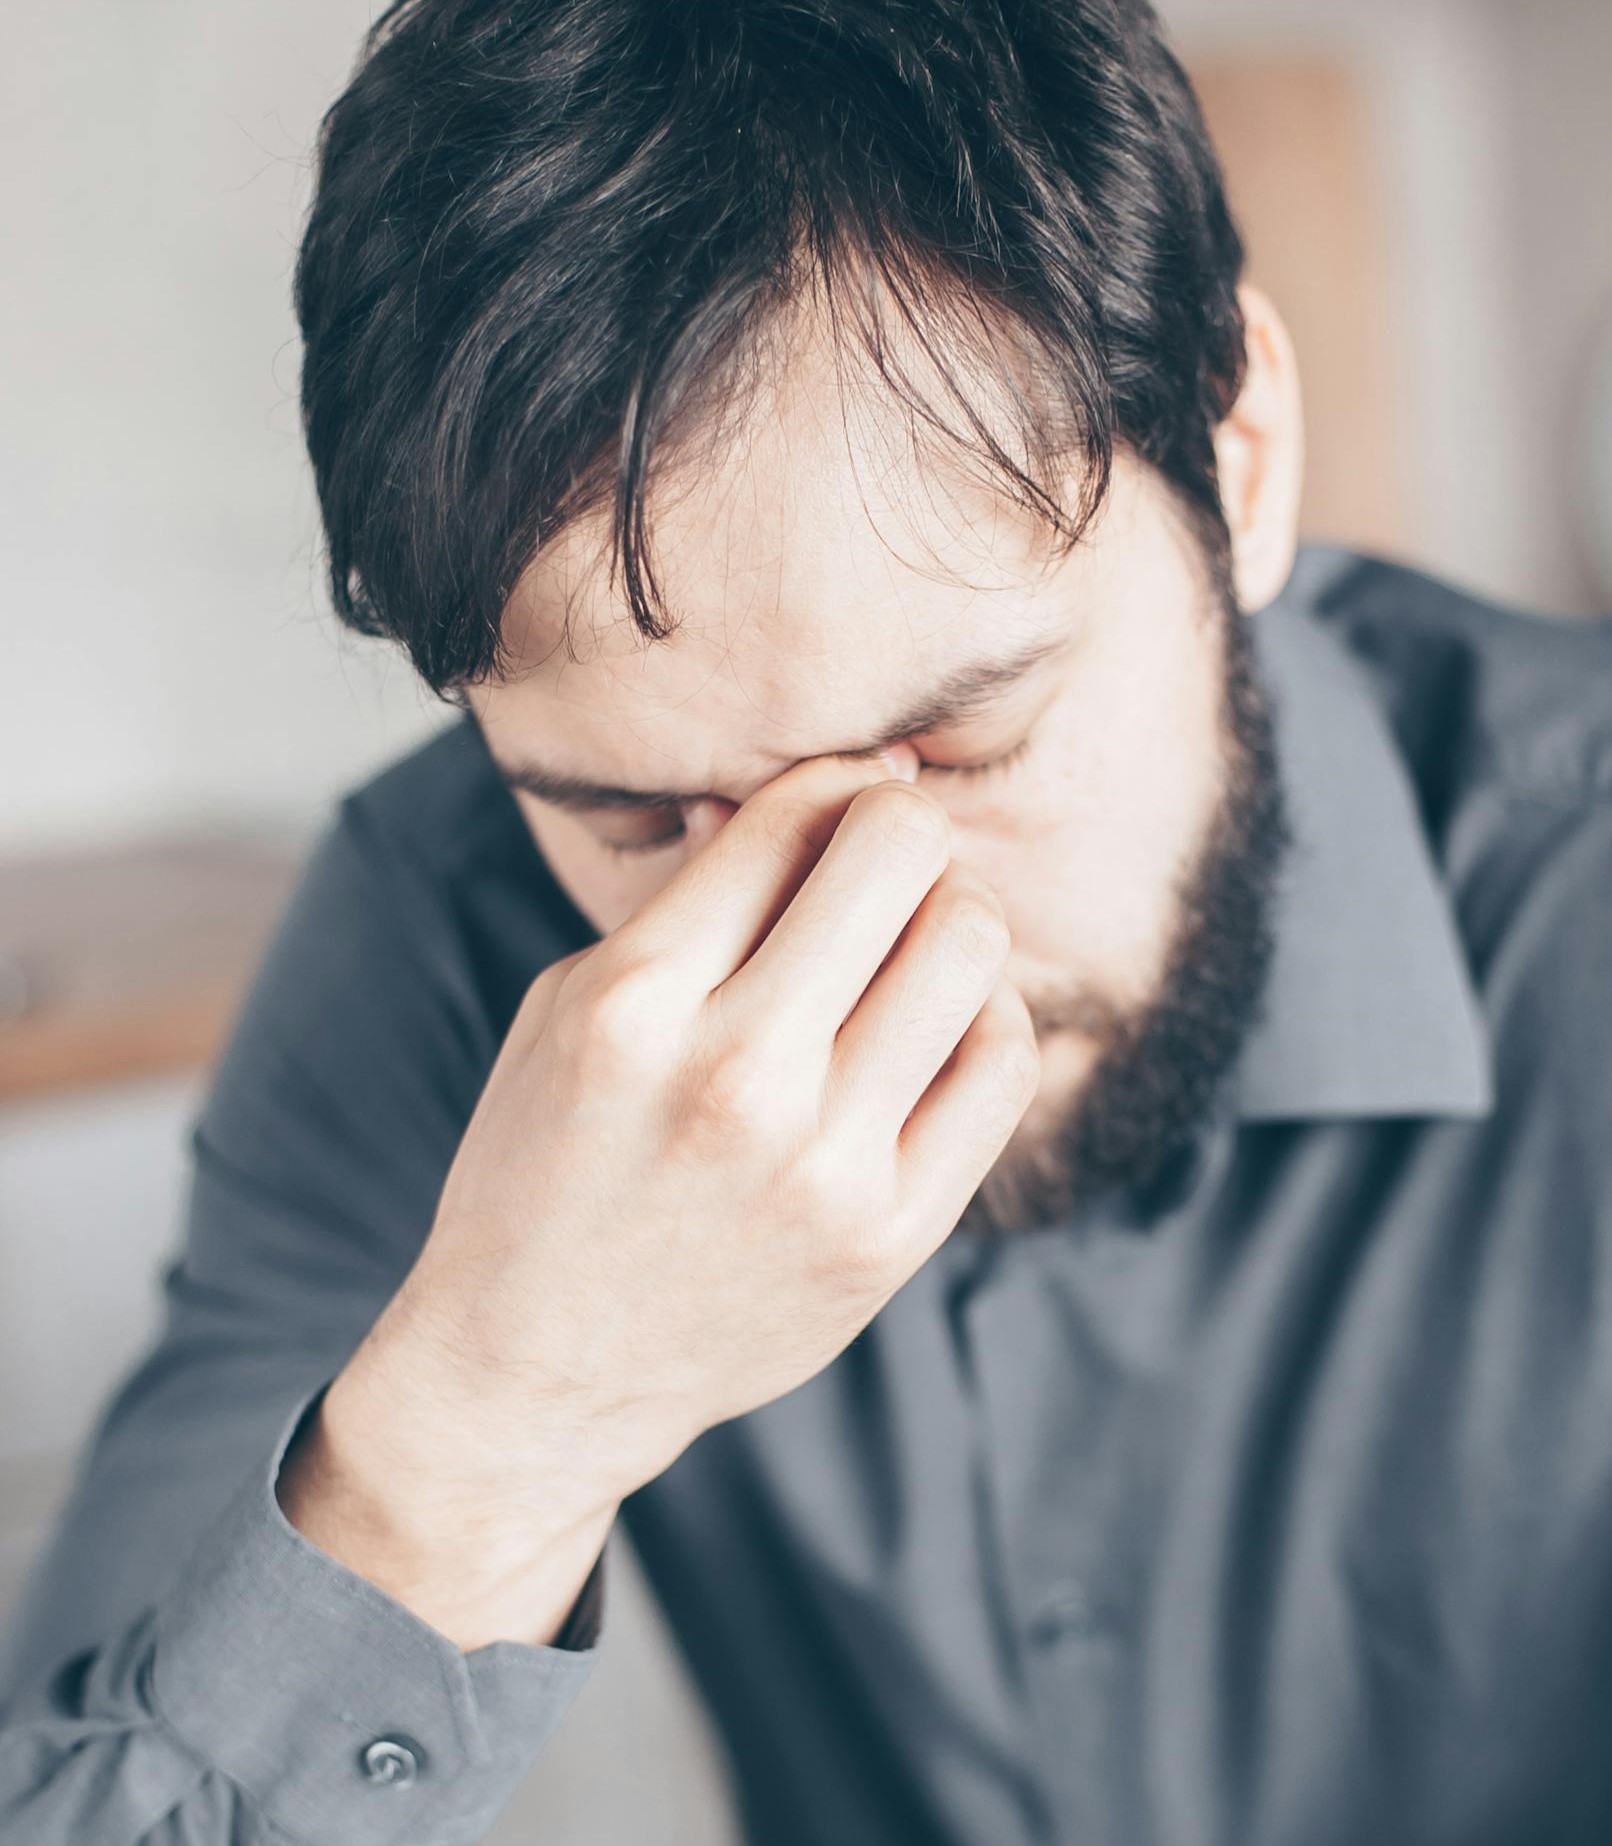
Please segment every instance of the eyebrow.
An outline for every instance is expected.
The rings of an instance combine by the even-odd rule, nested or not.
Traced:
[[[1070,641],[1066,632],[1034,639],[1004,658],[964,664],[948,673],[939,684],[910,705],[870,741],[858,747],[830,753],[855,758],[870,756],[893,743],[972,718],[1048,659],[1064,652]],[[660,808],[705,799],[713,790],[640,789],[600,783],[562,773],[529,761],[507,764],[495,758],[496,767],[507,783],[567,811],[587,813],[624,808]]]

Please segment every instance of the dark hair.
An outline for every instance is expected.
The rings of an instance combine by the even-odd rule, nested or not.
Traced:
[[[439,695],[508,669],[499,619],[522,569],[566,521],[613,500],[612,557],[638,628],[657,639],[672,628],[648,555],[646,492],[652,459],[713,426],[784,309],[811,293],[829,304],[838,349],[848,329],[917,422],[959,444],[1072,546],[1106,496],[1116,442],[1157,469],[1208,544],[1225,543],[1211,431],[1233,404],[1244,372],[1244,327],[1235,292],[1244,257],[1197,101],[1146,0],[394,0],[367,34],[358,68],[320,128],[316,192],[295,272],[303,423],[318,488],[335,610],[356,631],[395,638]],[[891,307],[943,381],[951,412],[922,398],[883,333]],[[1004,443],[969,391],[970,368],[985,366],[1019,426]],[[1071,515],[1055,489],[1071,458],[1081,464],[1081,502]]]

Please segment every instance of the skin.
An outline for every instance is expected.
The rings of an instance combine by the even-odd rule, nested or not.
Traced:
[[[998,1232],[1033,1224],[1018,1175],[1057,1158],[1104,1044],[1080,1023],[1088,1005],[1133,1016],[1156,994],[1179,915],[1176,885],[1201,850],[1226,781],[1219,620],[1195,547],[1157,475],[1121,450],[1108,503],[1074,553],[1054,559],[1030,515],[910,447],[889,401],[867,391],[844,418],[832,351],[807,335],[716,466],[671,483],[654,505],[655,563],[681,624],[668,640],[645,642],[607,580],[599,520],[579,522],[542,550],[511,596],[503,628],[517,665],[504,682],[475,687],[468,700],[501,767],[533,762],[598,784],[710,791],[682,807],[571,812],[515,787],[531,836],[579,910],[604,934],[635,914],[729,821],[737,806],[797,761],[859,746],[955,664],[999,657],[1030,638],[1055,638],[1064,648],[969,721],[908,738],[921,786],[947,811],[955,864],[983,879],[1000,900],[1012,935],[1006,975],[1028,1002],[1043,1060],[1038,1093],[981,1192]],[[1269,297],[1245,285],[1249,370],[1241,397],[1215,438],[1239,606],[1257,610],[1279,591],[1293,564],[1302,469],[1302,416],[1293,346]],[[1017,754],[976,777],[952,772]]]
[[[718,458],[660,488],[654,555],[681,625],[668,641],[642,642],[613,598],[596,530],[576,526],[544,547],[505,612],[519,670],[471,695],[490,746],[506,769],[529,758],[594,782],[700,791],[683,809],[574,814],[519,796],[534,842],[603,939],[543,970],[526,993],[465,1132],[418,1260],[288,1452],[275,1491],[291,1523],[468,1651],[494,1640],[553,1641],[626,1498],[705,1430],[776,1398],[823,1369],[934,1251],[982,1189],[1068,1120],[1099,1062],[1087,1005],[1133,1008],[1157,990],[1182,874],[1199,860],[1226,787],[1222,613],[1190,539],[1150,474],[1121,455],[1107,509],[1074,554],[1052,566],[1033,526],[983,485],[917,460],[876,394],[840,408],[831,356],[804,338]],[[1278,593],[1293,563],[1301,438],[1293,353],[1270,303],[1249,289],[1249,383],[1216,437],[1240,603],[1257,608]],[[884,760],[854,754],[951,666],[998,656],[1034,635],[1063,649],[969,723],[902,740]],[[943,772],[1023,746],[1020,763],[976,780]]]

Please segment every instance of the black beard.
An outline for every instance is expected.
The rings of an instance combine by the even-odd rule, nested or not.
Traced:
[[[1289,841],[1270,708],[1258,672],[1251,634],[1222,566],[1213,571],[1223,637],[1222,733],[1229,765],[1220,805],[1191,872],[1177,885],[1175,933],[1154,999],[1138,1010],[1121,1010],[1090,992],[1031,1013],[1040,1032],[1071,1025],[1094,1037],[1102,1048],[1065,1122],[1000,1162],[972,1197],[952,1235],[998,1238],[1069,1221],[1096,1199],[1123,1187],[1144,1200],[1164,1183],[1213,1109],[1220,1085],[1257,1019],[1274,946],[1272,920],[1278,876]],[[1146,1227],[1148,1211],[1119,1215],[1130,1229]]]

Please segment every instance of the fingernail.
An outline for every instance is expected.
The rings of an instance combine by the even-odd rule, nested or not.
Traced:
[[[918,755],[909,744],[897,744],[879,752],[879,760],[883,761],[898,778],[910,781],[916,781],[919,764]]]

